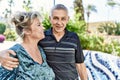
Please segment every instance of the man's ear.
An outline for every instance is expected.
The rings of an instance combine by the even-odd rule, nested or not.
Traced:
[[[51,20],[51,16],[49,16],[49,20]]]
[[[49,20],[51,23],[51,16],[49,16]]]
[[[70,17],[68,15],[67,22],[68,24]]]
[[[68,15],[68,22],[70,18]]]

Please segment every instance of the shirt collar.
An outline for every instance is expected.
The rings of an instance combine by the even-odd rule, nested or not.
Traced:
[[[52,35],[53,35],[52,28],[48,29],[46,32],[45,30],[45,35],[49,35],[47,36]],[[69,32],[65,27],[65,36],[71,36],[70,34],[70,30]]]

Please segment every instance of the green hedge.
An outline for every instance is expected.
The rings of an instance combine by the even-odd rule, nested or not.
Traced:
[[[10,29],[7,29],[4,34],[6,38],[7,41],[15,41],[17,37],[16,32]]]
[[[0,34],[3,34],[4,33],[6,29],[6,25],[4,23],[0,23]]]

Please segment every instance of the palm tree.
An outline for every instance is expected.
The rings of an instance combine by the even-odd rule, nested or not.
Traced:
[[[107,0],[107,5],[113,8],[114,7],[116,7],[114,6],[118,4],[114,1],[112,0]]]
[[[82,0],[75,0],[74,3],[74,9],[77,15],[78,14],[82,14],[79,16],[79,20],[85,20],[84,17],[84,10],[83,6],[82,2],[83,4]]]
[[[89,24],[89,20],[91,12],[97,12],[96,6],[91,4],[90,4],[86,7],[85,11],[86,9],[87,19],[87,32],[88,30]]]
[[[87,19],[88,23],[89,21],[89,19],[91,12],[97,12],[96,6],[94,5],[89,4],[86,9]]]
[[[113,8],[111,9],[115,8],[115,6],[119,3],[114,2],[116,1],[111,0],[107,0],[106,6],[107,4],[107,6]],[[109,21],[109,16],[110,12],[108,8],[108,19]]]

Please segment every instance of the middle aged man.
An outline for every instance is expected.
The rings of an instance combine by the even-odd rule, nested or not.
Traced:
[[[76,33],[68,31],[66,28],[66,24],[68,23],[69,19],[68,12],[67,8],[63,5],[61,4],[57,4],[52,8],[50,16],[50,20],[52,25],[52,28],[51,28],[46,31],[45,32],[45,37],[44,39],[40,41],[38,45],[42,46],[46,54],[47,60],[48,63],[53,70],[55,74],[55,80],[78,80],[79,75],[81,79],[82,80],[87,80],[87,73],[86,68],[84,62],[84,57],[80,43],[79,37],[78,37]],[[10,54],[15,54],[14,52],[10,50],[6,50],[4,55],[0,55],[0,61],[3,67],[10,69],[14,68],[18,64],[17,59],[11,58],[7,55]],[[1,54],[3,53],[2,51]]]

